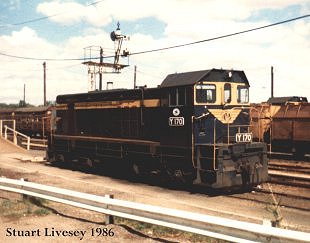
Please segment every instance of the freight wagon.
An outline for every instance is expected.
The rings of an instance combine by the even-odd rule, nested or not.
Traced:
[[[53,106],[44,106],[42,107],[34,107],[16,108],[12,108],[6,109],[4,108],[0,109],[0,120],[7,120],[2,124],[12,127],[12,122],[9,122],[9,120],[15,120],[16,128],[17,131],[29,136],[34,137],[46,137],[50,134],[51,126],[51,115],[53,111]]]
[[[267,102],[259,104],[251,104],[251,126],[254,139],[258,141],[263,141],[269,144],[271,151],[286,152],[292,153],[297,157],[301,157],[310,152],[310,105],[305,97],[282,97],[270,98]]]

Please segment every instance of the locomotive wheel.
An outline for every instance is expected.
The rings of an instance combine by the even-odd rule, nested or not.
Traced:
[[[65,159],[64,161],[64,156],[61,154],[53,154],[51,157],[50,155],[48,159],[51,164],[57,166],[62,167],[65,163],[64,164]]]
[[[193,174],[191,173],[187,173],[183,170],[179,168],[168,168],[166,167],[164,171],[166,172],[164,173],[163,174],[163,182],[166,184],[168,184],[179,187],[179,186],[183,187],[184,186],[191,186],[193,183]]]
[[[65,163],[65,156],[62,154],[57,154],[56,157],[56,161],[62,164],[63,163]]]
[[[56,158],[54,154],[51,154],[47,153],[47,160],[51,165],[52,163],[52,165],[57,163],[57,162]]]
[[[86,164],[89,168],[93,168],[94,166],[93,160],[89,158],[86,159]]]
[[[55,157],[55,162],[54,164],[60,167],[65,168],[70,168],[72,162],[72,158],[68,155],[64,154],[56,154]]]
[[[141,175],[140,169],[137,163],[133,162],[132,165],[132,170],[134,174],[134,175],[139,176]]]
[[[133,180],[138,181],[142,180],[145,176],[147,173],[147,172],[141,163],[137,162],[129,162],[129,167],[130,175],[129,175]]]
[[[179,185],[187,185],[185,186],[191,185],[193,180],[192,179],[191,173],[190,175],[189,175],[185,173],[182,169],[178,169],[174,171],[174,175],[175,179],[174,179],[178,186]]]

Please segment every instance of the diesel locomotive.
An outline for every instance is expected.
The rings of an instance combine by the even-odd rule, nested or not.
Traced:
[[[155,88],[117,89],[75,94],[59,95],[56,100],[56,110],[47,152],[48,160],[66,163],[71,162],[83,161],[91,167],[95,167],[99,164],[105,164],[116,159],[122,162],[122,166],[118,170],[127,170],[137,176],[150,175],[165,177],[182,183],[207,186],[213,188],[246,187],[265,182],[268,178],[266,147],[264,143],[252,141],[252,135],[250,131],[249,104],[249,83],[243,71],[215,69],[171,74],[167,76],[159,86]]]

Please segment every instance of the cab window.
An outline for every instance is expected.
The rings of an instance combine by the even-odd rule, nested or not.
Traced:
[[[169,106],[173,106],[177,105],[177,93],[176,89],[171,89],[169,92]]]
[[[230,103],[231,101],[231,85],[228,83],[227,82],[224,86],[224,103]]]
[[[215,103],[216,99],[216,86],[211,84],[200,84],[196,85],[196,102],[199,103]]]
[[[249,101],[249,91],[248,87],[244,86],[238,86],[237,89],[237,93],[238,91],[237,95],[238,99],[237,98],[238,103],[248,103]]]
[[[177,89],[178,93],[178,105],[183,106],[181,105],[186,105],[187,101],[186,103],[186,89],[185,87],[181,87]]]
[[[186,95],[186,88],[184,87],[178,87],[180,88],[175,88],[170,90],[169,93],[169,106],[183,106],[187,104]]]

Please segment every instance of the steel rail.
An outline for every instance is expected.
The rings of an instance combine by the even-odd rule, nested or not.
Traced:
[[[289,172],[280,170],[268,169],[268,174],[272,176],[280,176],[294,179],[298,179],[310,182],[310,175],[307,173],[293,172]]]
[[[310,233],[277,228],[269,226],[245,222],[219,217],[195,213],[155,206],[121,200],[79,192],[20,180],[16,180],[5,178],[0,178],[0,190],[4,190],[28,195],[62,203],[110,215],[144,222],[172,228],[185,231],[225,240],[232,242],[295,242],[299,241],[303,242],[307,241],[310,242]]]

